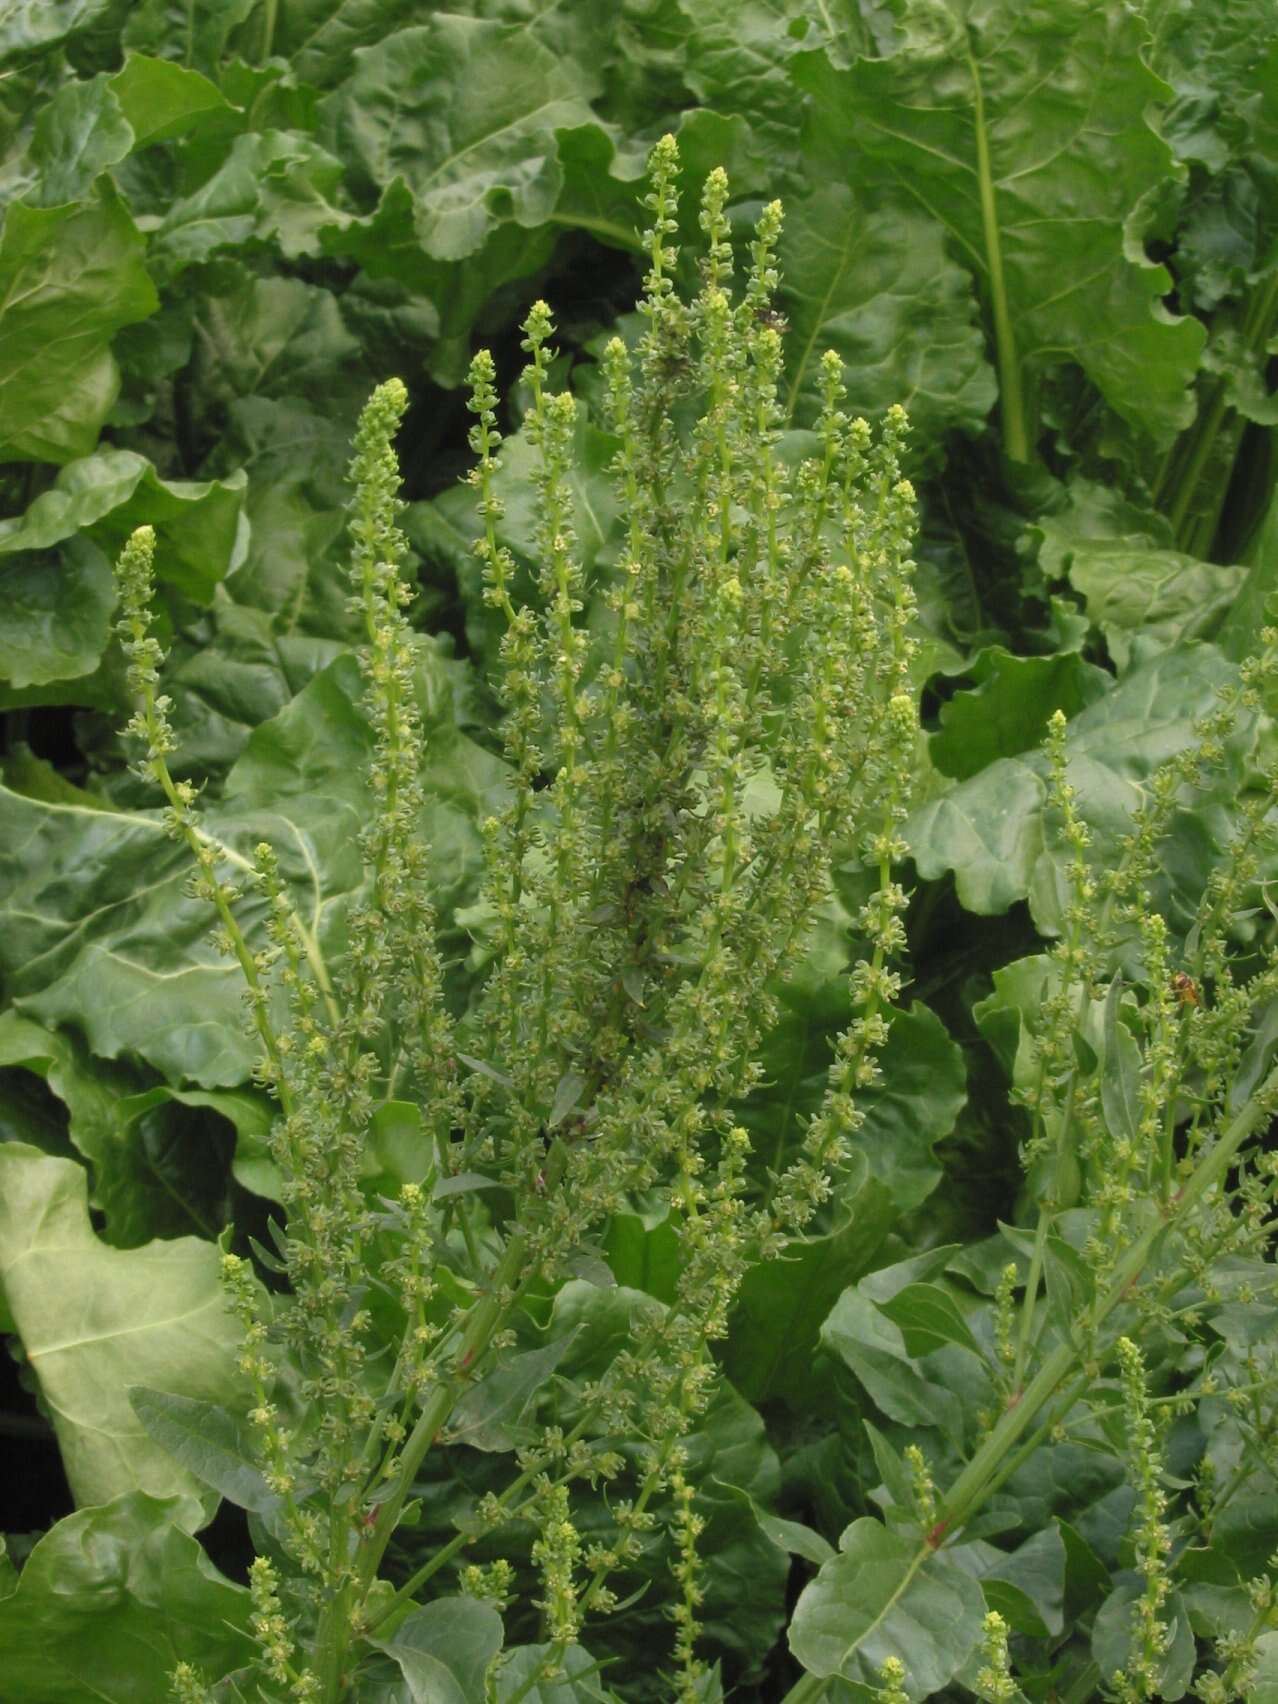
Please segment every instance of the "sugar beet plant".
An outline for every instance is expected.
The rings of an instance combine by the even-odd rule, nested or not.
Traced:
[[[828,361],[814,454],[791,472],[776,455],[782,338],[771,307],[780,206],[764,209],[737,301],[721,170],[705,183],[703,286],[689,303],[672,286],[677,158],[670,138],[653,153],[643,338],[635,356],[614,339],[602,359],[625,543],[607,592],[608,622],[591,659],[569,495],[576,403],[549,388],[551,314],[538,302],[524,325],[541,553],[537,586],[521,604],[514,561],[499,541],[495,367],[483,352],[471,366],[474,471],[486,599],[506,623],[497,682],[510,784],[505,809],[484,823],[490,972],[467,1013],[449,1012],[419,826],[423,749],[414,697],[394,441],[407,393],[395,379],[378,387],[361,417],[353,464],[351,606],[361,617],[374,815],[361,835],[368,882],[348,918],[345,956],[328,967],[292,906],[271,847],[259,845],[251,874],[233,871],[202,826],[194,786],[172,778],[160,649],[150,630],[152,533],[134,533],[118,574],[143,776],[167,795],[171,832],[188,843],[224,949],[238,960],[276,1118],[270,1141],[288,1221],[262,1259],[283,1284],[268,1293],[242,1258],[225,1256],[225,1283],[244,1324],[261,1552],[251,1569],[257,1660],[231,1682],[182,1664],[173,1683],[181,1698],[353,1699],[398,1663],[411,1685],[437,1637],[483,1655],[475,1694],[514,1701],[582,1666],[581,1643],[661,1528],[669,1556],[672,1695],[705,1698],[711,1675],[698,1654],[699,1517],[682,1442],[715,1386],[713,1352],[746,1265],[776,1254],[826,1198],[857,1127],[856,1088],[874,1080],[905,900],[893,878],[916,718],[909,686],[913,493],[898,467],[906,419],[894,409],[880,435],[842,413],[839,361]],[[853,844],[878,876],[861,921],[870,949],[852,974],[856,1008],[799,1154],[758,1193],[735,1104],[760,1081],[759,1046],[776,1012],[768,988],[794,961],[838,848]],[[557,1370],[572,1333],[525,1351],[523,1326],[558,1285],[599,1265],[592,1241],[638,1191],[667,1190],[680,1251],[674,1299],[641,1315],[605,1366],[571,1385]],[[470,1530],[389,1582],[382,1567],[392,1542],[402,1559],[427,1459],[469,1428],[504,1429],[516,1451],[509,1484],[479,1500]],[[359,1182],[370,1120],[389,1097],[418,1104],[430,1161],[396,1198],[367,1199]],[[467,1563],[467,1544],[533,1530],[526,1554],[539,1623],[536,1645],[502,1665],[498,1611],[518,1592],[512,1560]],[[583,1534],[573,1517],[579,1483],[607,1486],[608,1523]],[[137,1408],[163,1442],[174,1440],[179,1409],[143,1392]],[[560,1389],[549,1424],[524,1425],[553,1374]]]
[[[495,368],[482,353],[471,369],[477,540],[487,602],[503,625],[497,681],[509,788],[483,827],[486,875],[474,921],[488,969],[469,1005],[448,999],[420,831],[423,753],[396,517],[402,385],[382,384],[363,412],[353,465],[351,606],[361,619],[373,813],[361,837],[367,879],[331,965],[297,911],[270,846],[237,863],[202,826],[194,787],[172,778],[158,646],[149,629],[152,536],[135,533],[119,564],[145,779],[162,787],[227,951],[238,960],[276,1118],[270,1141],[288,1221],[253,1267],[228,1253],[224,1283],[243,1324],[251,1443],[209,1405],[138,1390],[136,1409],[159,1442],[253,1512],[252,1660],[227,1675],[179,1664],[172,1684],[182,1700],[721,1697],[704,1626],[705,1513],[688,1441],[716,1392],[715,1354],[744,1274],[831,1224],[899,986],[906,898],[896,879],[916,741],[910,487],[899,472],[905,417],[893,409],[879,435],[844,414],[838,359],[822,364],[822,406],[805,460],[780,455],[777,205],[762,212],[743,289],[734,292],[723,173],[705,183],[701,290],[688,302],[673,287],[676,153],[668,138],[654,152],[639,347],[609,342],[601,362],[624,544],[603,583],[605,619],[586,626],[571,493],[577,403],[550,388],[552,319],[538,302],[524,325],[539,558],[532,585],[502,543]],[[1149,774],[1117,857],[1096,861],[1060,713],[1040,761],[1061,934],[1051,951],[1009,967],[974,1014],[1009,1068],[1026,1178],[1014,1224],[968,1250],[915,1243],[840,1296],[821,1334],[854,1383],[832,1387],[864,1421],[869,1501],[831,1544],[794,1522],[770,1532],[815,1565],[789,1625],[790,1704],[830,1699],[1243,1699],[1278,1685],[1278,1640],[1267,1558],[1223,1554],[1214,1544],[1277,1463],[1270,1319],[1276,958],[1265,881],[1278,783],[1264,711],[1278,639],[1264,646],[1180,752]],[[848,849],[865,865],[851,1021],[838,1037],[823,1096],[789,1153],[754,1155],[743,1124],[781,984]],[[597,1246],[612,1216],[655,1194],[668,1204],[675,1252],[669,1302],[632,1297],[601,1335],[579,1298],[609,1278]],[[1057,1521],[1010,1545],[1045,1480],[1109,1463],[1115,1573],[1095,1554],[1101,1531]],[[1163,868],[1226,751],[1262,754],[1194,879]],[[363,1187],[368,1133],[388,1104],[419,1114],[419,1167],[393,1198]],[[645,1594],[659,1596],[671,1631],[656,1665],[630,1672],[610,1633]],[[452,1495],[449,1465],[471,1444],[509,1472],[471,1477]]]

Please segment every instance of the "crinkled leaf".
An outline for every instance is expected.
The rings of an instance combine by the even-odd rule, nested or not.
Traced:
[[[147,1437],[128,1403],[127,1386],[145,1382],[205,1400],[223,1399],[234,1384],[239,1328],[226,1307],[218,1275],[219,1255],[214,1244],[188,1237],[125,1251],[108,1247],[93,1232],[88,1215],[84,1168],[15,1144],[0,1147],[0,1275],[11,1316],[55,1427],[67,1476],[79,1504],[99,1503],[130,1489],[161,1496],[196,1493],[198,1483]]]
[[[244,1030],[240,971],[208,942],[209,908],[185,894],[191,866],[189,852],[168,837],[159,814],[105,813],[8,796],[0,818],[0,859],[10,916],[0,946],[13,993],[27,1011],[51,1023],[76,1024],[100,1057],[136,1052],[170,1079],[218,1089],[247,1081],[258,1054]],[[371,746],[357,661],[344,655],[320,674],[273,720],[258,727],[227,779],[224,800],[206,813],[205,829],[230,852],[232,872],[242,880],[254,846],[265,839],[274,845],[303,923],[320,952],[337,950],[343,905],[363,881],[357,838],[368,812],[362,774]],[[430,874],[436,902],[446,914],[477,877],[480,851],[476,822],[499,799],[503,766],[455,731],[448,678],[433,673],[434,651],[422,648],[418,695],[429,737],[425,829],[432,848]]]
[[[924,1699],[947,1684],[979,1641],[985,1606],[979,1584],[942,1554],[931,1555],[916,1568],[916,1546],[869,1517],[853,1522],[840,1537],[838,1555],[826,1562],[802,1593],[795,1608],[788,1635],[791,1651],[808,1672],[822,1678],[838,1677],[876,1688],[881,1666],[886,1657],[907,1655],[906,1692],[911,1699]]]
[[[1033,446],[1033,420],[1018,425],[1016,413],[1037,372],[1066,360],[1078,363],[1117,413],[1164,442],[1190,421],[1193,406],[1188,391],[1203,345],[1203,329],[1192,317],[1174,320],[1160,304],[1171,283],[1167,270],[1146,260],[1127,231],[1135,207],[1171,170],[1171,152],[1149,125],[1145,112],[1167,89],[1141,62],[1144,27],[1131,12],[1078,0],[1025,8],[1004,0],[980,0],[960,13],[944,11],[924,0],[909,0],[897,13],[899,36],[892,52],[837,70],[822,50],[800,53],[792,61],[794,80],[812,99],[804,141],[815,172],[837,182],[854,170],[857,183],[900,205],[921,207],[945,228],[953,254],[969,268],[993,314],[998,345],[1005,445],[1013,459],[1025,460]]]
[[[50,208],[87,199],[95,179],[130,153],[135,135],[107,78],[104,73],[93,79],[65,81],[39,115],[31,142],[31,162],[36,172],[36,187],[27,204]]]
[[[1111,684],[1111,676],[1073,651],[1042,657],[1017,657],[1000,646],[983,648],[962,669],[977,684],[957,692],[942,705],[939,714],[940,730],[928,742],[930,757],[940,773],[960,780],[969,778],[1000,758],[1017,756],[1038,746],[1045,736],[1050,717],[1058,709],[1071,718],[1102,696]]]
[[[118,390],[118,371],[109,346],[117,330],[154,314],[160,302],[142,261],[144,243],[121,201],[108,194],[96,204],[39,209],[16,203],[9,206],[0,243],[0,404],[0,462],[27,459],[61,463],[91,452]]]
[[[833,348],[842,360],[848,412],[875,418],[894,402],[905,406],[924,454],[946,429],[980,430],[997,397],[969,275],[946,254],[942,226],[913,209],[867,207],[841,182],[822,183],[799,201],[787,199],[779,262],[783,282],[779,299],[791,327],[786,341],[790,415],[800,424],[811,424],[819,410],[818,365],[824,350]]]
[[[35,1545],[11,1593],[0,1599],[0,1647],[4,1653],[5,1704],[130,1704],[167,1697],[172,1669],[183,1661],[208,1674],[220,1674],[247,1661],[255,1648],[248,1632],[250,1594],[218,1573],[197,1541],[183,1529],[184,1507],[180,1498],[160,1499],[136,1490],[62,1519]]]
[[[528,228],[542,223],[553,213],[562,182],[554,129],[593,122],[591,80],[580,66],[542,46],[527,27],[444,13],[426,24],[399,30],[356,52],[357,69],[325,103],[325,138],[358,180],[379,191],[399,175],[412,193],[417,234],[426,253],[440,260],[458,260],[478,251],[494,224],[510,221]]]
[[[153,238],[154,261],[169,279],[226,248],[238,248],[252,241],[273,244],[290,260],[319,252],[318,232],[336,218],[333,202],[342,179],[342,164],[307,135],[269,130],[237,136],[224,164],[198,190],[171,205]]]
[[[1089,617],[1104,635],[1111,655],[1121,671],[1130,663],[1133,637],[1154,638],[1167,647],[1187,639],[1211,637],[1240,592],[1246,569],[1212,563],[1154,544],[1145,530],[1112,537],[1100,530],[1110,515],[1077,508],[1039,520],[1040,560],[1050,573],[1067,575],[1072,586],[1084,597]]]

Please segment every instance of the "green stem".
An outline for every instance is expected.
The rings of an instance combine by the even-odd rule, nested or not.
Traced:
[[[980,73],[975,57],[969,52],[968,63],[972,78],[974,101],[974,121],[978,184],[994,327],[1004,447],[1008,460],[1025,464],[1031,458],[1023,389],[1005,277]]]
[[[399,1471],[392,1491],[380,1508],[356,1569],[361,1595],[373,1581],[421,1463],[468,1385],[469,1372],[505,1319],[510,1304],[501,1302],[504,1294],[511,1290],[527,1259],[526,1239],[520,1234],[512,1237],[502,1261],[494,1273],[488,1290],[473,1306],[459,1344],[452,1376],[442,1382],[424,1403],[422,1414],[400,1453]]]
[[[1177,482],[1177,494],[1167,512],[1175,535],[1178,548],[1185,549],[1187,530],[1186,523],[1200,479],[1229,405],[1223,380],[1218,380],[1211,389],[1209,402],[1196,427],[1194,449],[1189,461]]]

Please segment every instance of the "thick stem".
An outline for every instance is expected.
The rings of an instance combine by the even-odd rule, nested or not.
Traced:
[[[1010,461],[1024,463],[1031,458],[1023,388],[1006,283],[980,72],[975,56],[968,54],[974,97],[974,125],[980,205],[987,261],[999,383],[1004,452]]]

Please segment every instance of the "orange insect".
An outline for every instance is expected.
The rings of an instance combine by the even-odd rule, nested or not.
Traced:
[[[1183,1005],[1197,1007],[1201,1004],[1198,989],[1192,978],[1182,971],[1174,972],[1171,980],[1173,990],[1179,998]]]

